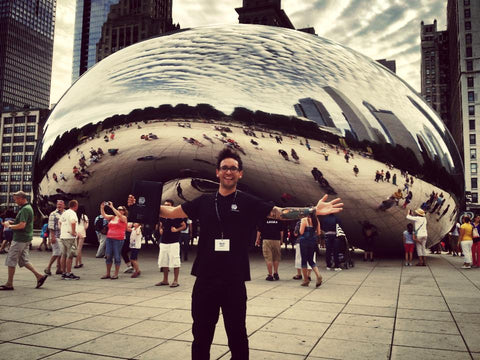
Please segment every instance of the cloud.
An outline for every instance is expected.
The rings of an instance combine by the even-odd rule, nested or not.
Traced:
[[[420,21],[430,23],[437,18],[439,31],[445,29],[446,7],[446,0],[282,0],[282,6],[296,28],[314,26],[318,34],[339,42],[375,59],[382,58],[394,59],[397,63],[397,74],[419,91],[420,77]],[[57,9],[52,80],[51,102],[56,102],[70,85],[73,50],[73,38],[75,11],[75,0],[57,1]],[[242,0],[225,0],[221,1],[205,0],[173,0],[173,21],[180,24],[182,28],[194,27],[215,24],[238,24],[238,15],[234,9],[242,6]]]

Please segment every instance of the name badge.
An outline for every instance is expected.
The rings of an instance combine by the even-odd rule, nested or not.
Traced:
[[[230,251],[230,239],[215,239],[215,251],[219,251],[228,252]]]

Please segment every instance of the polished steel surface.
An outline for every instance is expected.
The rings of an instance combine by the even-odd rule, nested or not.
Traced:
[[[135,179],[166,181],[165,194],[172,194],[178,201],[215,188],[215,155],[227,144],[239,147],[244,161],[245,174],[241,182],[242,188],[282,206],[311,204],[326,192],[342,196],[346,209],[340,216],[347,234],[355,244],[361,246],[360,222],[368,220],[379,228],[378,249],[401,251],[401,234],[407,222],[403,205],[377,209],[397,188],[404,189],[403,171],[414,174],[413,197],[407,208],[415,208],[425,201],[432,191],[444,194],[446,200],[440,211],[428,215],[429,244],[437,243],[451,227],[463,192],[463,169],[459,154],[448,131],[436,113],[403,81],[375,61],[330,40],[288,29],[249,25],[207,27],[187,30],[145,41],[128,47],[108,57],[89,70],[63,96],[48,119],[38,152],[35,172],[36,196],[40,208],[45,212],[57,197],[78,198],[94,216],[101,200],[124,203]],[[86,168],[92,175],[81,180],[74,180],[72,171],[83,151],[88,165],[91,147],[103,149],[106,155]],[[390,182],[374,182],[376,170],[388,170],[385,163],[391,164],[390,172],[397,175],[397,187]],[[320,169],[329,185],[318,186],[310,172],[314,166]],[[355,154],[347,163],[340,147],[345,145]],[[53,181],[52,174],[66,174],[67,180]],[[232,132],[218,131],[218,126],[228,126]],[[150,133],[156,136],[147,140],[140,137]],[[110,155],[106,149],[119,149],[115,155]],[[104,140],[113,130],[114,140]],[[279,151],[283,150],[289,155],[286,161]],[[358,176],[354,176],[353,165],[359,168]],[[178,183],[182,190],[180,197],[177,192]],[[292,148],[299,159],[292,158]],[[274,137],[282,135],[281,143]]]

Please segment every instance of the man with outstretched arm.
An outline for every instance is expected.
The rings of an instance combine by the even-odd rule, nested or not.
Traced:
[[[280,208],[243,192],[237,191],[237,182],[243,177],[242,161],[239,155],[228,147],[218,154],[216,174],[220,183],[218,192],[210,194],[204,194],[194,200],[175,207],[160,206],[160,216],[166,218],[183,218],[198,219],[200,223],[200,234],[197,255],[192,268],[192,275],[197,277],[192,294],[193,339],[192,350],[192,360],[209,359],[210,349],[220,309],[222,310],[227,337],[233,360],[247,360],[249,355],[248,341],[245,323],[247,295],[244,281],[250,281],[248,250],[248,242],[258,222],[266,217],[274,219],[285,220],[299,219],[314,212],[319,215],[341,212],[343,205],[338,198],[326,203],[327,194],[320,200],[315,208]],[[136,200],[129,195],[129,206]]]

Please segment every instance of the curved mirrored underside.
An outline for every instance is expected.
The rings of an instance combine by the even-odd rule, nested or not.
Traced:
[[[280,206],[312,205],[325,193],[342,197],[346,208],[339,216],[351,242],[361,247],[361,223],[368,220],[379,228],[378,249],[398,251],[402,244],[401,234],[407,222],[403,198],[398,203],[390,198],[399,189],[405,199],[411,190],[411,199],[407,208],[418,208],[433,193],[443,194],[444,203],[428,215],[429,245],[438,242],[452,226],[463,190],[463,170],[461,160],[451,136],[437,114],[401,79],[371,59],[332,41],[308,34],[281,28],[249,25],[232,25],[191,29],[152,39],[130,46],[104,59],[85,74],[66,92],[49,117],[37,153],[35,176],[37,204],[46,213],[58,198],[77,198],[95,217],[100,202],[106,200],[123,203],[135,180],[165,181],[164,196],[172,197],[179,202],[193,198],[202,192],[215,191],[215,156],[225,146],[236,148],[244,160],[244,175],[239,187]],[[322,175],[315,180],[311,172],[315,166]],[[384,170],[384,178],[375,180],[376,172]],[[405,190],[405,176],[414,182]]]

